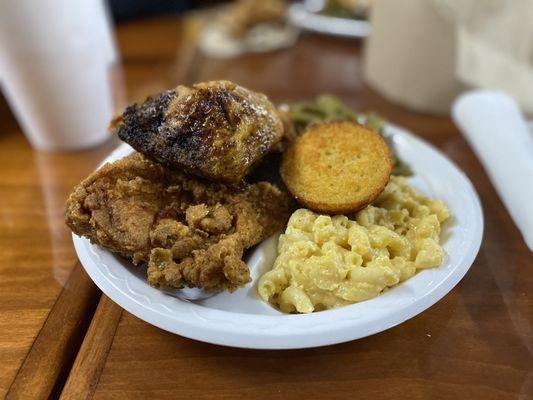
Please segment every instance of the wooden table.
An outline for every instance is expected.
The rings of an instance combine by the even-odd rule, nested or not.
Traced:
[[[397,327],[371,337],[339,345],[296,351],[257,351],[226,348],[182,338],[149,325],[118,307],[94,286],[78,263],[69,234],[62,221],[63,203],[71,187],[87,175],[118,142],[114,139],[94,149],[73,153],[49,154],[32,151],[4,102],[0,107],[0,320],[0,395],[9,398],[87,398],[104,399],[145,398],[348,399],[359,398],[386,399],[533,399],[533,268],[531,255],[472,151],[449,118],[420,115],[389,103],[361,81],[361,43],[305,34],[294,48],[268,54],[248,55],[230,60],[210,60],[197,53],[194,40],[199,27],[194,18],[166,17],[118,26],[118,39],[122,54],[129,102],[177,84],[224,78],[265,93],[275,101],[310,99],[324,91],[341,97],[356,109],[375,109],[392,122],[407,127],[437,146],[469,175],[482,199],[485,216],[485,233],[481,250],[469,273],[453,291],[427,311]]]

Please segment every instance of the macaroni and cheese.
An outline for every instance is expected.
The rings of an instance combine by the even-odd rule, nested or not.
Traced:
[[[405,178],[393,176],[384,191],[374,203],[356,214],[354,220],[341,215],[334,216],[320,215],[306,209],[299,209],[292,214],[285,233],[279,237],[278,256],[271,271],[264,274],[259,280],[258,289],[261,298],[275,305],[283,312],[308,313],[340,306],[373,298],[386,289],[408,279],[420,269],[436,267],[443,262],[444,251],[439,244],[440,224],[449,217],[449,211],[442,202],[423,196],[408,186]]]

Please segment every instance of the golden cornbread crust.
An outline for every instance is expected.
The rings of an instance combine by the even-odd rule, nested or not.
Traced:
[[[389,181],[392,168],[392,164],[388,146],[379,134],[363,126],[348,121],[313,124],[290,145],[284,155],[281,168],[281,175],[289,190],[300,203],[314,211],[331,214],[350,214],[369,204],[382,192]]]

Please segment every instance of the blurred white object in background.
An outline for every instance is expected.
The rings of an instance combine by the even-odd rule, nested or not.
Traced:
[[[364,76],[367,82],[389,99],[419,111],[448,114],[454,98],[467,87],[474,87],[503,90],[517,100],[524,111],[533,113],[533,11],[533,0],[376,0],[371,13],[372,32],[367,43],[364,67]]]
[[[533,0],[463,0],[459,2],[455,0],[431,0],[442,15],[449,19],[456,27],[456,36],[457,56],[456,73],[459,80],[468,85],[475,87],[501,90],[511,95],[513,99],[517,101],[523,111],[533,114]]]
[[[326,0],[304,0],[306,1],[293,3],[289,8],[288,13],[289,20],[296,26],[311,31],[328,35],[356,38],[365,38],[371,33],[371,24],[365,19],[357,19],[345,18],[328,15],[324,15],[320,13],[326,4]],[[360,2],[361,7],[369,8],[370,4],[368,0]]]
[[[111,65],[119,61],[110,24],[103,0],[2,0],[0,4],[0,77],[3,91],[22,128],[33,146],[41,150],[78,149],[98,144],[108,138],[107,127],[113,112],[113,98],[110,77]]]
[[[468,92],[462,95],[454,102],[452,110],[453,119],[457,124],[482,163],[505,206],[521,232],[528,247],[533,251],[533,139],[532,134],[515,101],[507,95],[501,92],[485,90],[477,90]]]
[[[418,111],[447,114],[453,99],[466,88],[457,80],[455,72],[456,56],[454,25],[440,14],[429,0],[377,0],[374,4],[371,15],[372,32],[366,43],[363,71],[365,81],[390,100]]]
[[[231,58],[248,52],[253,53],[269,52],[292,46],[297,40],[299,33],[298,29],[288,24],[282,27],[279,27],[266,24],[261,24],[251,28],[243,38],[235,39],[230,36],[223,25],[219,23],[213,23],[205,26],[200,36],[199,42],[199,46],[206,56],[217,58]]]

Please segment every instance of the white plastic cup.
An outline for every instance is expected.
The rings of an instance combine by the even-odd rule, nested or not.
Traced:
[[[1,0],[0,5],[0,79],[4,94],[32,146],[40,150],[67,150],[84,148],[98,144],[109,138],[107,127],[113,112],[112,84],[110,75],[112,63],[118,59],[104,5],[101,0]]]

